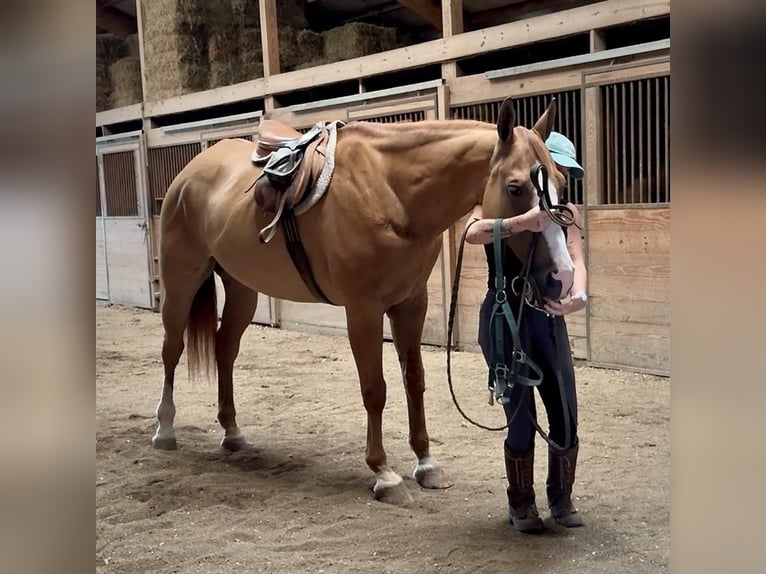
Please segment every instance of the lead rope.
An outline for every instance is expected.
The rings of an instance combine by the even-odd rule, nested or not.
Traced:
[[[509,325],[514,343],[511,371],[511,375],[519,379],[510,385],[511,395],[517,383],[530,388],[542,383],[542,372],[531,359],[527,359],[521,347],[518,333],[525,303],[537,310],[548,314],[545,310],[529,302],[528,298],[531,288],[529,275],[539,234],[535,234],[527,261],[523,271],[521,299],[517,320],[514,322],[507,300],[500,250],[500,231],[501,219],[496,219],[493,228],[493,238],[496,268],[495,290],[496,300],[493,315],[496,330],[495,351],[502,361],[504,355],[502,329],[499,325],[499,316],[504,316]],[[461,237],[458,250],[454,281],[452,286],[447,335],[447,365],[448,385],[454,405],[464,419],[478,428],[495,432],[506,430],[518,414],[525,401],[521,399],[505,426],[499,427],[490,427],[474,421],[461,408],[455,395],[451,374],[451,359],[452,339],[465,240],[469,229],[477,220],[473,220],[466,227]],[[532,181],[539,193],[541,206],[555,223],[563,227],[574,225],[580,229],[570,208],[564,205],[552,205],[549,193],[547,171],[543,165],[539,164],[531,169]],[[564,452],[571,447],[571,410],[562,387],[559,385],[560,394],[565,422],[565,448],[559,445],[548,436],[539,424],[530,407],[526,408],[535,429],[553,451]],[[521,377],[516,371],[520,363],[529,365],[540,376],[538,380]],[[511,397],[504,397],[508,385],[498,394],[499,383],[496,370],[495,387],[491,391],[495,399],[505,398],[505,402],[509,402]],[[490,405],[494,402],[490,394]],[[538,178],[542,174],[542,183]],[[498,291],[503,294],[498,298]]]

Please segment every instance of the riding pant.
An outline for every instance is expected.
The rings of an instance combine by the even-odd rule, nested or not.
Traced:
[[[560,316],[549,317],[543,313],[527,307],[523,313],[519,331],[523,350],[542,369],[543,379],[537,388],[547,413],[549,424],[549,438],[558,445],[565,447],[577,444],[577,404],[573,363],[565,319]],[[503,405],[509,426],[505,444],[509,450],[520,453],[529,452],[534,446],[534,426],[530,414],[536,417],[535,403],[531,388],[517,383],[510,392],[510,401]],[[478,341],[486,361],[490,364],[494,342],[494,326],[492,322],[492,312],[495,301],[495,292],[489,289],[480,309]],[[511,358],[514,343],[507,322],[503,321],[505,356]],[[518,303],[511,305],[514,318],[518,317]],[[566,444],[566,422],[569,418],[569,445]],[[521,375],[528,376],[532,375],[526,367],[522,367]],[[568,418],[563,409],[568,409]]]

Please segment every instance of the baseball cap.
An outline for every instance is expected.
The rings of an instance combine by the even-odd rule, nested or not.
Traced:
[[[584,170],[580,164],[576,161],[576,152],[574,144],[567,138],[559,132],[552,131],[545,143],[554,161],[558,164],[568,169],[571,176],[576,179],[582,179],[584,176]]]

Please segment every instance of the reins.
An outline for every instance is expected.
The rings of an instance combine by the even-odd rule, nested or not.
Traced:
[[[494,333],[488,382],[489,394],[489,404],[510,402],[512,394],[518,385],[531,388],[540,384],[543,379],[542,370],[522,349],[519,329],[525,304],[542,313],[549,314],[535,302],[536,294],[533,284],[529,279],[539,233],[534,234],[530,251],[521,273],[512,282],[511,288],[514,294],[520,297],[519,309],[515,321],[508,300],[502,264],[501,218],[493,222],[493,245],[495,268],[495,298],[491,322]],[[453,403],[463,418],[478,428],[490,431],[505,431],[518,414],[524,402],[521,398],[516,408],[504,427],[490,427],[474,421],[461,408],[455,396],[451,374],[451,358],[452,340],[465,240],[470,227],[477,221],[473,220],[467,225],[461,237],[452,288],[448,322],[447,345],[447,368],[448,384]],[[540,198],[539,205],[549,215],[553,222],[563,227],[574,225],[579,228],[571,209],[565,205],[553,204],[549,192],[547,168],[538,162],[531,170],[531,178]],[[565,421],[565,447],[558,445],[543,430],[528,405],[527,409],[534,428],[551,448],[558,451],[563,451],[571,447],[570,411],[563,387],[559,385]],[[509,366],[506,361],[503,328],[503,321],[508,325],[513,342],[513,348]],[[525,364],[533,373],[533,377],[523,376],[520,371]],[[517,279],[521,279],[522,287],[518,293],[514,286]]]

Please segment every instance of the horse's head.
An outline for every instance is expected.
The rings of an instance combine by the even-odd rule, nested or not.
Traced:
[[[490,165],[490,174],[485,188],[483,200],[483,213],[486,218],[506,218],[522,214],[538,205],[541,199],[539,189],[545,189],[544,174],[547,170],[547,183],[550,206],[558,204],[558,191],[563,190],[566,183],[565,177],[557,168],[544,143],[552,130],[556,109],[554,99],[531,130],[517,125],[512,101],[510,97],[502,103],[497,124],[498,140]],[[572,287],[574,272],[574,266],[566,246],[566,242],[562,227],[551,223],[541,234],[543,241],[530,232],[515,234],[506,239],[508,246],[521,261],[527,262],[534,239],[536,243],[529,275],[538,299],[557,300],[566,296]],[[538,169],[540,165],[545,166],[545,172]],[[538,178],[537,185],[533,182],[533,178]]]

